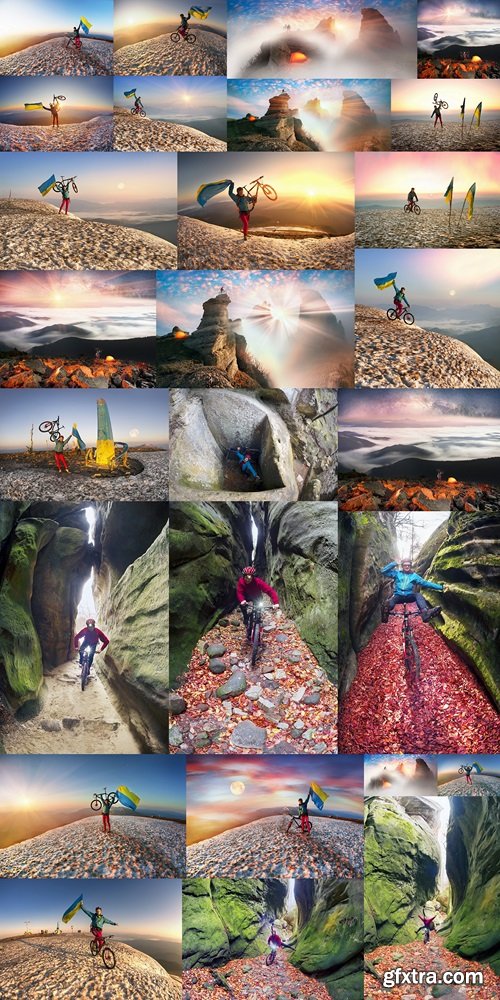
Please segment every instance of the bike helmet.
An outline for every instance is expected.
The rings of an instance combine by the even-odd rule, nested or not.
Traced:
[[[251,566],[248,566],[243,568],[242,573],[243,576],[255,576],[256,572],[255,568]]]
[[[90,618],[86,620],[86,625],[91,625],[89,624],[95,625],[95,619],[91,618]]]

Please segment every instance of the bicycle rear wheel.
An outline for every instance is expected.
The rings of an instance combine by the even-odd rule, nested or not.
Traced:
[[[103,962],[106,968],[111,969],[116,966],[116,961],[115,954],[109,946],[105,946],[102,950],[102,956]]]
[[[261,628],[260,623],[257,622],[254,627],[253,638],[252,650],[252,654],[251,659],[252,665],[255,665],[257,659],[259,646]]]
[[[277,200],[278,196],[276,190],[271,186],[266,184],[262,186],[262,190],[264,194],[268,199],[273,201]]]
[[[47,433],[53,430],[53,421],[47,420],[48,421],[43,421],[39,426],[39,430],[43,433]]]
[[[397,318],[397,314],[395,309],[390,307],[387,311],[387,316],[390,320],[394,320]]]
[[[101,809],[101,805],[102,805],[100,800],[96,798],[94,798],[91,802],[90,806],[93,811],[98,811]]]

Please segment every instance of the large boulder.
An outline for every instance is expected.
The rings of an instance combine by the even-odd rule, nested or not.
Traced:
[[[422,802],[420,810],[418,798],[406,804],[396,799],[377,797],[367,799],[365,827],[365,925],[365,947],[370,950],[381,945],[410,942],[415,939],[420,922],[418,918],[422,906],[435,895],[440,863],[440,850],[435,830],[429,822],[431,805],[428,800]]]
[[[317,880],[295,880],[295,895],[299,912],[299,930],[295,949],[290,960],[292,964],[308,975],[313,975],[325,984],[331,996],[343,1000],[362,995],[363,989],[363,884],[361,879],[321,879]]]
[[[381,568],[394,559],[397,544],[392,517],[376,513],[363,513],[349,514],[343,511],[340,515],[340,546],[342,554],[339,585],[339,676],[341,697],[347,693],[357,673],[357,655],[369,640],[374,630],[380,622],[380,605],[388,591],[387,584],[380,572]]]
[[[87,532],[79,528],[58,526],[49,543],[39,555],[33,584],[32,611],[42,651],[44,671],[48,670],[68,660],[72,654],[76,616],[85,580],[90,576],[93,559],[93,553],[88,542]]]
[[[168,546],[166,524],[148,549],[130,564],[109,592],[107,603],[106,628],[110,642],[101,661],[101,670],[112,688],[119,696],[122,714],[126,712],[130,726],[148,750],[163,751],[166,745],[168,669]]]
[[[500,707],[500,632],[498,625],[500,618],[500,566],[498,558],[498,549],[500,538],[500,521],[496,515],[487,513],[461,513],[451,513],[446,523],[440,526],[422,548],[415,567],[420,574],[446,586],[445,594],[426,590],[426,597],[430,604],[440,604],[444,612],[434,620],[434,625],[448,643],[474,670],[496,704]]]
[[[235,585],[242,567],[251,561],[252,543],[250,505],[243,503],[195,504],[191,502],[171,505],[170,545],[170,680],[173,684],[186,669],[197,640],[216,623],[223,613],[232,609],[235,604]]]
[[[276,588],[288,616],[293,618],[301,635],[331,679],[337,681],[337,557],[338,549],[336,508],[331,503],[313,502],[297,503],[272,503],[262,509],[266,529],[265,560],[272,585]]]
[[[283,910],[287,892],[286,883],[278,879],[218,879],[185,879],[183,883],[183,963],[185,968],[207,965],[211,966],[225,964],[230,958],[253,957],[263,953],[266,948],[269,916],[278,916]]]
[[[15,710],[26,702],[37,698],[43,681],[42,652],[32,613],[33,582],[39,554],[54,536],[58,528],[57,522],[38,518],[27,518],[18,522],[10,537],[10,545],[5,561],[0,592],[0,684],[10,707]]]
[[[456,797],[451,799],[451,810],[447,838],[447,861],[446,866],[451,888],[451,913],[449,921],[450,931],[446,939],[446,947],[465,957],[481,961],[486,960],[500,975],[500,842],[498,836],[500,817],[500,801],[496,796],[480,798]]]

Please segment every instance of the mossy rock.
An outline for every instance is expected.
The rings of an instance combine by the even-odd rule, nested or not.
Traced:
[[[361,880],[328,880],[321,881],[316,889],[313,907],[307,921],[298,935],[296,946],[290,959],[291,963],[305,973],[318,975],[346,967],[347,963],[362,955],[363,945],[363,889]]]

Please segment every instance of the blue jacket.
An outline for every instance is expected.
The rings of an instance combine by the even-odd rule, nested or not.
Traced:
[[[233,193],[234,191],[234,182],[231,181],[228,190],[229,197],[231,198],[236,205],[239,211],[247,213],[253,211],[255,200],[251,195],[245,195],[239,196]]]
[[[105,923],[117,926],[115,922],[110,920],[102,915],[98,916],[95,912],[88,911],[82,904],[81,909],[86,915],[91,918],[91,926],[96,929],[102,930]]]
[[[381,569],[381,573],[385,576],[394,579],[394,594],[400,596],[406,596],[414,592],[414,585],[417,584],[426,588],[441,591],[443,590],[443,585],[434,583],[426,580],[415,573],[405,573],[401,570],[395,569],[397,562],[393,561]]]
[[[395,291],[394,301],[398,300],[399,301],[404,301],[408,308],[409,308],[409,304],[404,294],[401,289],[397,289],[397,285],[394,285]]]

